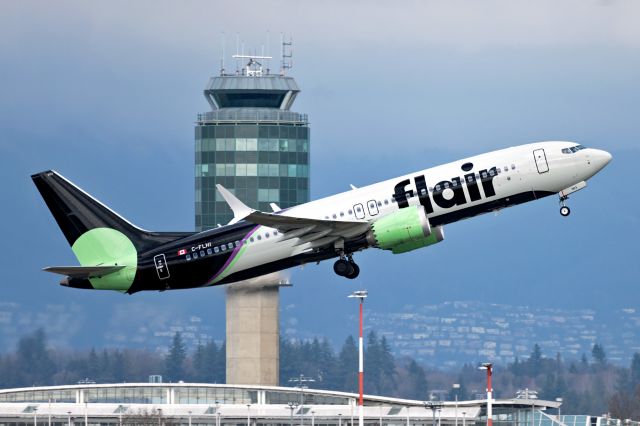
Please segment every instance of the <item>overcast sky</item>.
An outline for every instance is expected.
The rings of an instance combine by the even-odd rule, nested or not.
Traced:
[[[28,177],[32,173],[53,167],[145,229],[190,230],[194,225],[194,121],[197,113],[209,110],[202,92],[208,78],[219,71],[222,46],[226,43],[227,69],[236,67],[230,59],[239,36],[246,49],[260,53],[269,33],[272,68],[277,68],[281,31],[294,39],[294,67],[291,71],[302,90],[292,109],[309,114],[312,128],[312,197],[319,197],[347,189],[350,183],[362,185],[489,150],[540,140],[572,140],[613,152],[614,161],[571,201],[572,217],[560,218],[556,199],[548,199],[447,227],[447,241],[437,246],[400,256],[371,250],[357,257],[364,271],[354,284],[333,276],[330,262],[293,272],[294,287],[282,299],[293,312],[308,300],[319,300],[311,314],[297,319],[305,327],[321,335],[327,309],[338,309],[334,322],[339,323],[349,307],[343,296],[359,286],[371,289],[370,309],[398,309],[409,303],[467,299],[580,307],[623,307],[640,296],[636,243],[640,237],[637,166],[640,150],[640,1],[379,1],[37,2],[0,0],[0,150],[3,237],[1,241],[5,299],[39,304],[54,301],[100,306],[106,316],[115,305],[121,317],[128,303],[139,313],[141,300],[151,309],[171,305],[188,312],[212,308],[222,321],[223,291],[214,289],[132,296],[66,289],[56,286],[57,278],[39,271],[44,265],[76,263],[71,252]],[[388,281],[400,270],[407,282]],[[539,297],[523,299],[521,286]]]

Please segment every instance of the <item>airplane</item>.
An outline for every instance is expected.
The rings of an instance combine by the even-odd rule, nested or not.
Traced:
[[[233,211],[234,217],[229,224],[201,232],[150,232],[137,227],[56,172],[51,170],[32,175],[32,179],[71,247],[81,266],[48,267],[43,270],[65,276],[60,284],[71,288],[113,290],[131,294],[145,290],[161,291],[219,285],[250,279],[296,266],[336,258],[333,269],[337,275],[351,279],[358,277],[360,269],[353,259],[353,254],[372,247],[399,254],[436,244],[444,240],[444,226],[457,221],[557,194],[562,217],[571,214],[566,202],[570,194],[587,187],[585,182],[605,167],[613,157],[608,152],[585,147],[573,142],[553,141],[516,146],[467,158],[363,187],[352,186],[348,191],[282,210],[272,203],[273,212],[263,212],[250,208],[223,186],[217,184],[217,189]]]

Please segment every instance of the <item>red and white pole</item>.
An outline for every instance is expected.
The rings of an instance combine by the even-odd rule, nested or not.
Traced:
[[[486,364],[487,374],[487,426],[492,426],[492,364]]]
[[[363,426],[364,421],[363,404],[363,392],[364,370],[363,340],[363,309],[364,299],[365,298],[361,297],[359,307],[359,426]]]
[[[360,302],[359,307],[359,398],[358,402],[359,410],[359,426],[364,426],[363,390],[364,376],[364,365],[363,342],[363,308],[364,300],[368,295],[367,291],[362,290],[354,292],[350,297],[358,298]]]

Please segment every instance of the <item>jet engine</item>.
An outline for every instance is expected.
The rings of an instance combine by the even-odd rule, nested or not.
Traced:
[[[366,234],[368,244],[384,250],[390,250],[395,254],[403,253],[434,244],[444,240],[444,230],[442,226],[432,228],[422,206],[415,206],[402,209],[383,217],[372,223],[371,230]]]

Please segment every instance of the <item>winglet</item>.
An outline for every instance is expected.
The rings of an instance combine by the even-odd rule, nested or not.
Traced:
[[[218,190],[234,213],[234,218],[228,223],[231,224],[235,223],[243,219],[253,212],[254,210],[247,206],[234,195],[220,184],[217,184],[216,186]]]
[[[273,212],[276,213],[282,210],[281,209],[276,203],[270,203],[270,206]]]

